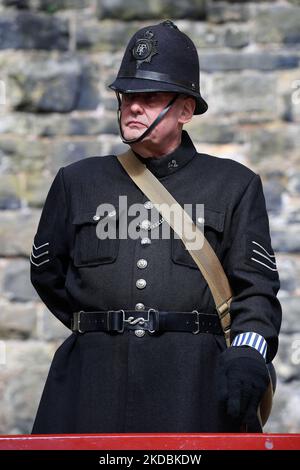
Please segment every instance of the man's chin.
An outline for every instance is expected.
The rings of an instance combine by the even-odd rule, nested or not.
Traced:
[[[145,132],[146,128],[146,127],[143,129],[127,129],[123,130],[123,135],[126,140],[130,140],[138,138]]]

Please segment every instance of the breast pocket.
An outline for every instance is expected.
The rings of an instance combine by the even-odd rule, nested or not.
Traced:
[[[90,212],[77,214],[72,221],[75,226],[74,265],[78,267],[93,266],[101,264],[112,263],[115,261],[118,255],[119,246],[118,229],[118,213],[114,211],[115,213],[104,216],[99,219],[95,218],[95,212]],[[103,238],[103,233],[107,232],[107,237]]]
[[[224,228],[225,212],[215,210],[211,209],[206,209],[204,206],[204,234],[206,239],[217,254],[222,241],[223,234]],[[191,256],[189,252],[185,247],[181,239],[172,237],[171,241],[172,247],[172,258],[173,262],[196,269],[198,269],[198,267]],[[199,228],[203,230],[203,222],[201,225],[197,224]],[[192,220],[196,223],[194,216]]]

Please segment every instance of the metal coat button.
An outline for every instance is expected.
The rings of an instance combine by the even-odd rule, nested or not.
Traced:
[[[145,305],[142,303],[137,303],[135,306],[135,310],[143,310],[145,309]]]
[[[151,244],[151,242],[150,238],[146,237],[145,237],[141,239],[141,245],[146,245]]]
[[[139,329],[135,330],[135,335],[138,337],[143,337],[145,334],[145,330],[142,330]]]
[[[152,202],[148,200],[148,202],[147,200],[144,204],[144,207],[147,209],[152,209],[154,206]]]
[[[151,224],[152,223],[148,220],[147,219],[143,220],[140,224],[140,228],[144,230],[148,230],[150,228]]]
[[[137,264],[138,268],[142,269],[146,268],[148,263],[147,260],[143,259],[139,259],[137,262]]]
[[[146,283],[147,284],[145,279],[138,279],[136,282],[136,287],[140,289],[142,289],[146,287]]]

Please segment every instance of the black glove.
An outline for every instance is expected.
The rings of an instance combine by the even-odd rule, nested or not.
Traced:
[[[228,348],[220,355],[217,367],[217,391],[219,399],[225,408],[226,413],[232,418],[242,424],[246,424],[249,431],[256,432],[261,432],[261,427],[257,415],[257,409],[263,395],[269,384],[269,376],[265,361],[263,357],[258,351],[250,347],[234,346]]]

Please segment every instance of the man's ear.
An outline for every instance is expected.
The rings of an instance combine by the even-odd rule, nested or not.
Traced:
[[[184,96],[183,99],[181,114],[178,122],[182,124],[186,124],[187,123],[192,119],[196,105],[195,99],[192,97],[188,96]]]

